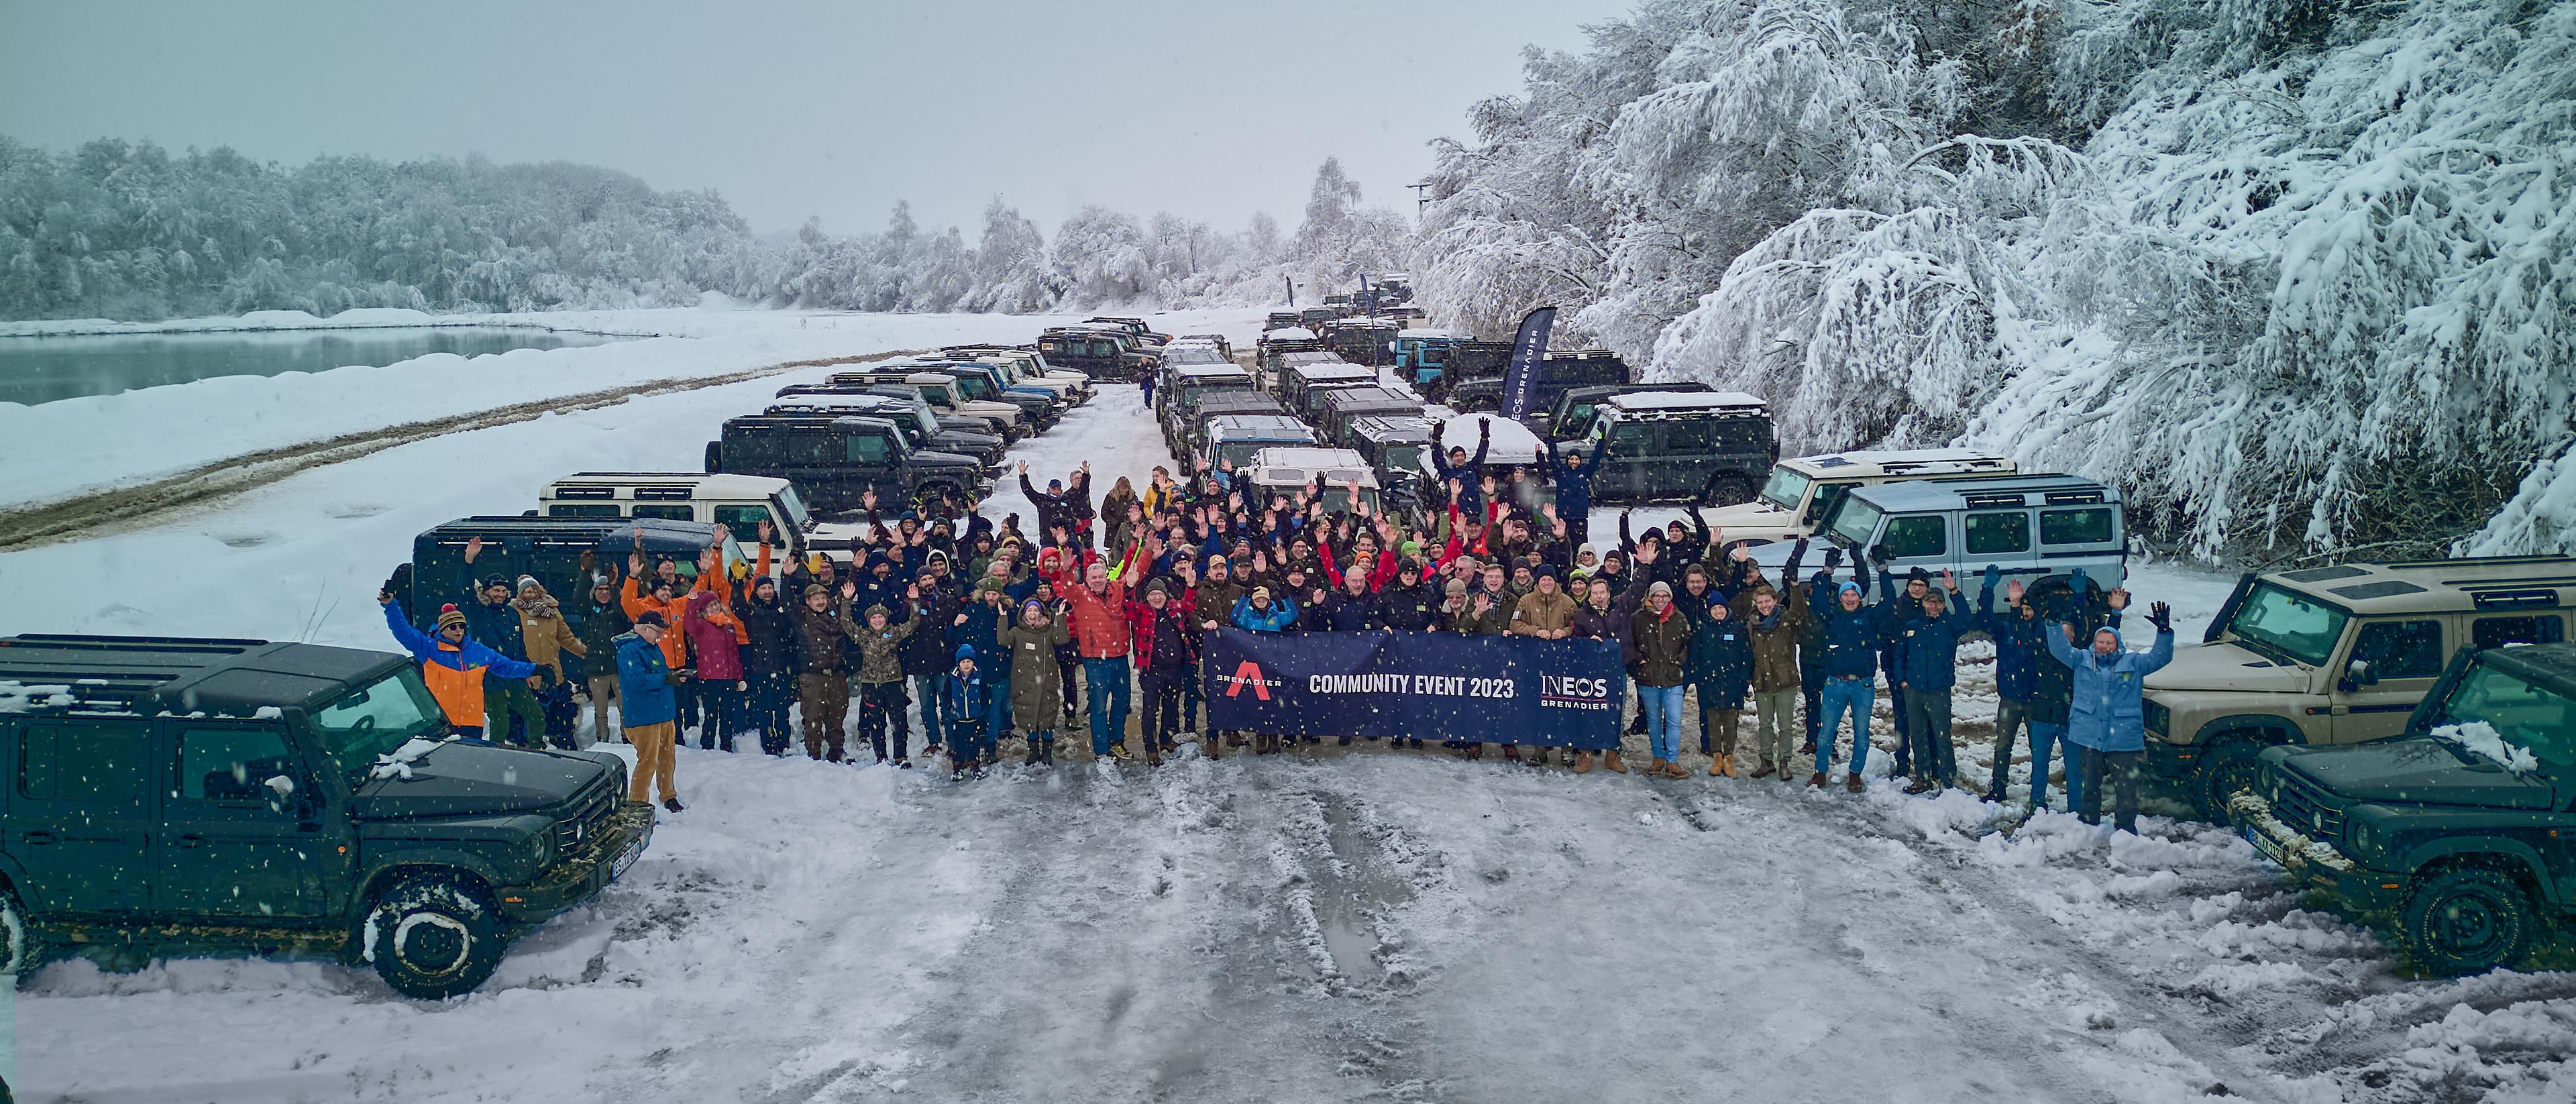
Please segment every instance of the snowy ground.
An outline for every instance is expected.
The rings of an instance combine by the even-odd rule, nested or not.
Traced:
[[[2371,933],[2295,907],[2244,843],[2222,831],[2155,815],[2117,841],[2052,812],[2008,835],[1979,835],[1989,808],[1963,795],[1909,800],[1882,783],[1860,797],[1768,782],[1585,775],[1371,749],[1114,770],[1083,759],[955,787],[941,775],[680,751],[687,812],[666,818],[644,862],[604,896],[524,940],[484,990],[439,1006],[394,999],[371,974],[326,963],[173,960],[120,976],[79,961],[49,967],[18,992],[19,1098],[48,1101],[1540,1100],[2178,1101],[2224,1095],[2283,1102],[2576,1099],[2576,976],[2532,972],[2445,983],[2405,978]],[[579,468],[684,466],[716,423],[796,378],[788,376],[465,434],[302,474],[201,517],[139,533],[0,556],[0,630],[209,632],[384,646],[368,595],[419,528],[468,512],[516,512],[553,475]],[[1088,458],[1106,484],[1167,459],[1131,388],[1112,389],[1019,451],[1041,482]],[[2204,620],[2225,592],[2214,574],[2142,568],[2131,588]],[[1972,654],[1961,675],[1962,759],[1982,773],[1991,666]]]

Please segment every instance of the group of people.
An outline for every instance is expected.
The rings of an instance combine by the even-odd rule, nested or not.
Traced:
[[[1894,771],[1913,793],[1960,785],[1949,715],[1959,643],[1979,633],[1994,640],[2000,705],[1988,800],[2003,801],[2015,740],[2028,733],[2032,805],[2044,803],[2054,748],[2066,748],[2069,804],[2094,820],[2107,782],[2121,827],[2134,824],[2143,678],[2171,655],[2169,612],[2155,605],[2156,651],[2127,653],[2117,631],[2129,595],[2083,580],[2045,602],[1989,566],[1973,612],[1952,579],[1916,571],[1899,583],[1879,551],[1830,549],[1810,576],[1801,541],[1778,579],[1696,517],[1633,535],[1624,515],[1615,546],[1583,541],[1580,457],[1548,457],[1554,499],[1527,513],[1509,483],[1478,472],[1483,446],[1439,457],[1446,493],[1424,524],[1372,510],[1356,487],[1333,509],[1321,484],[1280,495],[1203,461],[1181,476],[1157,466],[1140,488],[1123,476],[1095,500],[1088,463],[1039,489],[1020,466],[1034,532],[1019,515],[884,519],[872,497],[846,566],[818,552],[787,562],[764,525],[751,562],[730,562],[712,546],[692,564],[630,555],[623,576],[586,558],[577,586],[589,595],[568,623],[538,579],[465,581],[473,604],[441,613],[437,638],[394,630],[423,662],[459,730],[552,732],[537,696],[563,688],[587,697],[602,735],[621,702],[626,741],[638,745],[635,796],[651,781],[675,810],[669,747],[694,728],[703,748],[733,749],[737,734],[757,734],[765,752],[846,761],[852,703],[874,761],[910,767],[914,723],[961,780],[993,768],[1007,739],[1024,739],[1023,764],[1053,764],[1056,739],[1085,715],[1094,758],[1127,759],[1131,711],[1139,753],[1152,766],[1193,738],[1210,758],[1231,747],[1276,754],[1283,736],[1201,730],[1201,649],[1208,632],[1439,632],[1615,642],[1631,682],[1651,777],[1682,778],[1684,721],[1695,713],[1708,775],[1795,781],[1799,755],[1814,755],[1808,785],[1828,786],[1844,716],[1853,740],[1842,784],[1861,791],[1879,676],[1896,693]],[[1549,747],[1448,734],[1456,754],[1546,766]],[[1565,756],[1574,773],[1631,771],[1617,748]],[[1747,764],[1737,761],[1745,712],[1754,728]]]

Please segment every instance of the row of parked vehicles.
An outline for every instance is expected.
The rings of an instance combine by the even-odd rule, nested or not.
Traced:
[[[14,779],[0,793],[0,972],[24,976],[49,958],[81,953],[115,969],[138,966],[157,955],[217,953],[310,954],[372,964],[393,990],[419,999],[453,996],[481,985],[519,934],[594,897],[650,846],[652,808],[626,801],[625,763],[616,755],[442,741],[449,722],[406,655],[263,640],[30,635],[0,638],[0,756]],[[702,472],[583,472],[555,480],[526,512],[458,519],[423,532],[385,587],[415,624],[430,632],[442,605],[474,603],[474,579],[533,577],[558,594],[568,619],[580,616],[571,591],[597,566],[620,564],[630,551],[691,566],[722,527],[747,538],[766,522],[785,554],[844,557],[860,526],[831,516],[856,509],[868,489],[890,507],[983,495],[1007,444],[1049,429],[1102,378],[1128,378],[1159,363],[1163,339],[1135,319],[1102,319],[1048,334],[1079,334],[1096,363],[1069,370],[1040,347],[963,346],[837,373],[825,383],[785,387],[765,410],[728,420]],[[719,549],[728,564],[745,562],[745,549],[728,535]]]

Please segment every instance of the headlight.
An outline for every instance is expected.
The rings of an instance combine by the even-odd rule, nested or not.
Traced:
[[[552,865],[556,856],[555,833],[555,826],[551,823],[535,834],[531,847],[532,855],[537,866],[543,868]]]
[[[2348,820],[2348,828],[2346,845],[2349,853],[2359,855],[2373,852],[2379,842],[2379,834],[2373,831],[2368,820],[2358,816],[2351,816]]]

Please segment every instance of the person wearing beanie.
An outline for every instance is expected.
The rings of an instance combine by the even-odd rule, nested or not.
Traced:
[[[588,738],[589,742],[620,741],[623,735],[611,729],[610,708],[617,702],[618,684],[614,638],[627,632],[632,626],[618,597],[613,567],[609,573],[592,577],[584,597],[576,599],[570,611],[579,620],[575,631],[584,646],[580,671],[591,715]]]
[[[899,768],[908,769],[910,728],[906,720],[900,647],[922,624],[917,617],[896,623],[885,605],[870,605],[865,609],[857,632],[851,634],[861,652],[858,681],[861,732],[868,738],[877,763],[891,762]],[[888,756],[888,736],[892,738],[892,755]]]
[[[1749,644],[1752,700],[1755,713],[1756,766],[1746,777],[1760,779],[1776,775],[1784,782],[1795,780],[1791,757],[1798,741],[1793,734],[1793,719],[1806,682],[1801,667],[1800,648],[1812,606],[1806,583],[1794,582],[1805,545],[1802,541],[1781,577],[1793,581],[1785,593],[1762,581],[1737,591],[1729,605],[1732,619],[1742,624]]]
[[[936,704],[926,703],[925,710],[941,713],[948,746],[952,781],[983,777],[997,754],[989,721],[995,690],[977,661],[977,649],[970,644],[957,647],[950,671],[942,678]]]
[[[1052,765],[1056,726],[1065,698],[1062,670],[1055,661],[1056,649],[1070,642],[1071,634],[1064,624],[1049,617],[1044,603],[1034,598],[1019,606],[1017,623],[1011,621],[1007,607],[999,616],[996,635],[999,646],[1011,653],[1010,692],[1012,714],[1027,730],[1027,766]]]
[[[468,738],[482,739],[485,729],[485,687],[488,678],[536,681],[536,665],[502,656],[490,648],[469,638],[467,615],[454,604],[444,606],[436,620],[435,635],[423,634],[408,621],[388,590],[378,594],[391,634],[421,665],[423,679],[448,720],[451,731]]]
[[[1822,716],[1816,739],[1816,762],[1809,786],[1820,788],[1826,784],[1837,739],[1836,729],[1845,713],[1852,718],[1852,751],[1845,777],[1845,788],[1854,794],[1865,790],[1864,770],[1870,745],[1869,731],[1879,653],[1889,631],[1885,609],[1863,605],[1867,568],[1864,557],[1853,557],[1854,579],[1833,588],[1828,599],[1822,587],[1813,590],[1811,613],[1822,648],[1812,662],[1802,657],[1804,667],[1822,676]]]
[[[1753,673],[1753,656],[1749,631],[1730,606],[1713,593],[1689,600],[1705,603],[1702,615],[1693,620],[1685,674],[1699,702],[1702,750],[1712,758],[1708,771],[1711,776],[1736,777],[1735,756],[1741,714]]]
[[[1231,615],[1234,626],[1252,633],[1280,633],[1295,623],[1298,611],[1294,600],[1286,598],[1274,598],[1271,588],[1265,585],[1254,587],[1238,601]],[[1253,737],[1254,754],[1274,754],[1281,750],[1281,736],[1269,733],[1255,733]]]
[[[1408,557],[1399,564],[1397,579],[1383,592],[1382,617],[1387,628],[1407,632],[1430,631],[1436,621],[1444,593],[1425,583],[1423,565],[1418,558]]]
[[[1183,686],[1198,664],[1199,633],[1191,619],[1191,611],[1172,598],[1164,580],[1156,577],[1145,586],[1143,601],[1129,603],[1128,612],[1133,655],[1142,697],[1139,714],[1140,733],[1149,766],[1160,766],[1162,756],[1176,751],[1182,722]],[[1213,741],[1202,748],[1214,759]]]
[[[543,720],[542,733],[548,744],[562,750],[575,750],[574,727],[580,709],[573,699],[574,680],[567,677],[567,665],[576,676],[581,669],[563,658],[568,651],[576,660],[586,655],[587,647],[561,611],[558,603],[533,576],[522,575],[517,579],[518,593],[509,603],[519,618],[525,658],[539,667],[543,679],[537,697]],[[537,730],[514,734],[533,744]]]
[[[748,686],[745,725],[758,734],[763,752],[773,757],[785,756],[793,733],[787,709],[796,697],[796,626],[791,608],[795,603],[770,573],[765,559],[752,578],[748,600],[739,612],[748,643],[741,649]]]
[[[1542,565],[1533,572],[1534,582],[1532,589],[1513,604],[1507,620],[1509,634],[1542,640],[1562,640],[1574,636],[1572,625],[1577,603],[1562,590],[1553,565]],[[1549,754],[1545,744],[1533,744],[1528,762],[1544,767]],[[1505,744],[1503,753],[1506,760],[1521,761],[1517,744]]]
[[[1679,779],[1688,776],[1679,763],[1679,740],[1683,724],[1684,692],[1692,622],[1674,607],[1672,585],[1659,579],[1647,585],[1645,605],[1631,615],[1630,662],[1653,758],[1646,772],[1649,777]]]
[[[658,611],[648,610],[636,615],[633,630],[616,638],[625,728],[637,759],[629,780],[627,801],[648,801],[649,787],[659,789],[663,807],[674,814],[684,809],[677,795],[674,772],[678,717],[676,690],[692,673],[669,669],[659,641],[671,632],[667,619]]]
[[[512,605],[516,575],[496,575],[478,586],[473,577],[473,564],[484,546],[480,538],[470,538],[464,549],[459,609],[466,619],[468,637],[491,649],[497,655],[515,661],[528,661],[521,616]],[[541,738],[544,728],[544,713],[534,689],[544,683],[530,684],[521,679],[487,676],[483,694],[495,741],[525,747]]]
[[[1897,620],[1892,630],[1895,663],[1887,672],[1906,721],[1899,735],[1912,741],[1914,773],[1905,792],[1918,795],[1934,788],[1955,788],[1958,781],[1951,729],[1952,691],[1955,684],[1958,645],[1962,636],[1978,630],[1956,589],[1955,576],[1945,570],[1941,589],[1928,588],[1914,612]],[[1891,611],[1902,614],[1903,606],[1889,594],[1882,601]]]

